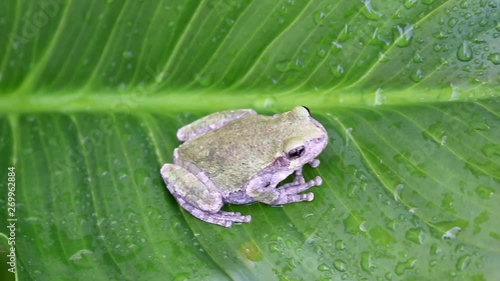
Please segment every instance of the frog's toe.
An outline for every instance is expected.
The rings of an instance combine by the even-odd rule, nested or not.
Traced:
[[[250,222],[251,220],[251,216],[247,215],[241,215],[240,213],[230,212],[225,212],[221,211],[217,213],[217,214],[219,218],[233,222],[240,223]]]
[[[235,223],[246,223],[251,221],[251,216],[247,215],[248,216],[230,217],[224,219],[216,220],[219,222],[214,222],[217,224],[228,228],[232,226],[234,222]]]
[[[316,176],[312,181],[314,182],[314,186],[318,186],[322,184],[323,182],[321,177],[320,176]]]
[[[297,195],[301,197],[299,197],[299,201],[312,201],[314,198],[314,194],[311,192],[308,193]]]
[[[311,166],[311,167],[315,168],[319,166],[320,164],[320,160],[316,159],[311,160],[309,163]]]
[[[252,218],[250,215],[244,215],[246,216],[242,216],[242,222],[251,222]]]

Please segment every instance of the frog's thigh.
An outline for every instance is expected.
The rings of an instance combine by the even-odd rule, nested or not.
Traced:
[[[249,115],[253,115],[257,114],[254,110],[250,109],[240,109],[238,110],[230,110],[213,113],[184,126],[177,131],[177,138],[181,141],[186,141],[198,136],[219,128],[235,120],[243,117]]]
[[[213,213],[218,212],[223,205],[222,195],[216,190],[215,186],[210,186],[214,183],[204,183],[193,174],[181,166],[173,164],[165,164],[161,170],[161,174],[169,190],[176,199],[182,198],[186,202],[194,207],[206,212]],[[186,209],[186,206],[181,206]],[[191,212],[193,210],[187,210]]]

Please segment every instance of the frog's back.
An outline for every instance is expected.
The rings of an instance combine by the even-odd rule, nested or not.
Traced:
[[[271,136],[277,136],[276,130],[280,130],[271,116],[255,115],[250,115],[232,122],[216,130],[207,133],[189,141],[181,145],[178,149],[178,157],[184,161],[191,162],[207,174],[207,175],[215,184],[219,188],[230,192],[239,190],[250,180],[256,176],[262,170],[272,164],[277,155],[280,151],[282,146],[282,139]]]

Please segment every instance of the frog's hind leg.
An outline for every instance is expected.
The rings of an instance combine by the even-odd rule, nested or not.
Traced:
[[[182,207],[189,212],[194,216],[199,219],[210,223],[220,225],[226,227],[231,227],[233,223],[238,223],[249,222],[252,218],[249,216],[244,216],[237,212],[229,212],[219,211],[215,213],[210,213],[197,208],[187,202],[181,197],[174,193],[173,195],[179,203],[181,207]]]
[[[161,174],[169,191],[179,203],[181,207],[186,210],[194,216],[204,221],[222,226],[229,227],[234,223],[250,222],[251,216],[245,216],[235,212],[225,212],[220,210],[223,205],[222,196],[212,182],[207,179],[203,181],[181,166],[173,164],[165,164],[161,170]]]

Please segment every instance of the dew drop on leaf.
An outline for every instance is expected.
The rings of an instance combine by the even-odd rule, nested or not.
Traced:
[[[292,70],[301,70],[302,66],[299,60],[294,61],[288,60],[282,60],[284,61],[280,61],[275,64],[275,69],[280,72],[286,72]]]
[[[402,262],[398,262],[396,266],[395,273],[399,276],[403,275],[406,270],[408,270],[413,269],[417,259],[413,258],[411,258],[407,260]]]
[[[379,20],[382,16],[383,15],[379,12],[374,10],[371,4],[370,0],[362,0],[362,1],[364,5],[361,9],[361,14],[366,18],[370,20]]]
[[[410,75],[411,80],[416,83],[418,83],[422,80],[424,76],[421,69],[418,69]]]
[[[361,267],[362,270],[368,273],[371,273],[372,270],[376,268],[375,267],[372,261],[372,257],[370,253],[366,251],[365,251],[361,253],[361,259],[360,263]]]
[[[131,59],[133,56],[133,52],[129,51],[124,51],[123,54],[122,53],[124,59]]]
[[[398,184],[395,188],[393,193],[394,199],[395,201],[399,201],[401,197],[401,191],[403,190],[404,186],[403,184]]]
[[[457,226],[455,226],[448,230],[443,234],[441,238],[443,239],[447,239],[454,240],[458,234],[461,230],[461,228]]]
[[[416,244],[423,244],[423,238],[422,229],[420,228],[411,228],[413,229],[409,229],[405,234],[405,237],[407,240]]]
[[[447,23],[450,28],[451,28],[455,27],[458,21],[456,18],[452,17],[448,20],[448,23]]]
[[[492,53],[488,55],[487,59],[495,65],[499,65],[500,63],[500,53]]]
[[[423,62],[423,58],[420,53],[421,52],[416,51],[418,52],[415,52],[413,58],[413,62],[417,63],[421,63]]]
[[[417,1],[418,0],[404,0],[404,7],[407,9],[411,9]]]
[[[490,199],[490,198],[494,193],[494,189],[483,185],[480,185],[476,187],[475,192],[479,198],[484,199]]]
[[[330,269],[331,268],[327,266],[327,265],[323,263],[319,265],[317,269],[320,271],[329,271]]]
[[[340,272],[344,272],[347,271],[347,265],[345,261],[344,263],[344,261],[340,259],[335,259],[337,260],[334,260],[333,264],[335,268],[336,269]]]
[[[321,49],[317,51],[317,55],[322,58],[324,58],[327,54],[327,50],[326,50],[323,48],[321,48]]]
[[[325,19],[326,14],[322,11],[317,11],[313,13],[313,19],[314,23],[318,25],[322,24],[324,17]]]
[[[460,8],[464,9],[468,9],[469,8],[469,4],[468,1],[464,0],[460,2]]]
[[[400,47],[405,47],[409,46],[413,37],[413,27],[411,24],[407,23],[406,25],[402,26],[403,25],[398,25],[394,26],[393,31],[393,39],[397,46]]]
[[[457,58],[461,61],[466,62],[471,60],[473,56],[471,46],[470,48],[470,43],[466,41],[463,41],[460,45],[457,51]]]
[[[345,42],[349,39],[351,34],[351,30],[348,24],[345,24],[344,27],[340,33],[338,37],[338,42]]]
[[[340,65],[335,66],[331,67],[331,72],[334,77],[337,78],[342,76],[344,72],[344,68]]]
[[[342,250],[346,249],[346,245],[344,241],[342,240],[337,240],[335,243],[335,249],[339,251]]]
[[[467,254],[462,256],[457,260],[456,267],[456,269],[459,271],[464,271],[469,265],[471,261],[471,256]]]

